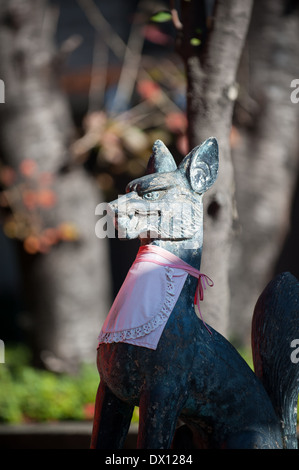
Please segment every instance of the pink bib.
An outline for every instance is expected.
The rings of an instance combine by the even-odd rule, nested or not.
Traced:
[[[195,308],[201,316],[199,300],[203,300],[203,291],[206,287],[206,281],[209,286],[213,286],[212,280],[170,252],[160,247],[153,245],[145,245],[139,249],[137,256],[126,277],[116,297],[105,321],[98,339],[99,343],[125,342],[155,350],[167,321],[178,299],[188,274],[198,278],[198,287],[195,294],[194,302]]]

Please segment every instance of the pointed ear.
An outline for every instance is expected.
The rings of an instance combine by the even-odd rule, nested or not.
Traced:
[[[179,170],[184,172],[189,182],[192,189],[196,192],[201,194],[208,190],[212,186],[216,179],[218,174],[218,145],[217,141],[213,136],[204,142],[199,146],[195,147],[184,159],[179,166]]]
[[[171,172],[176,170],[177,166],[173,157],[170,152],[161,140],[156,140],[153,146],[153,152],[149,160],[147,167],[146,174],[159,173]]]

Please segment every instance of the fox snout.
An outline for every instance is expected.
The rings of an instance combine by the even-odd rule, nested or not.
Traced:
[[[142,200],[135,191],[133,191],[108,204],[107,210],[108,214],[112,217],[115,227],[118,231],[119,238],[133,239],[134,238],[148,238],[150,231],[152,237],[157,238],[158,234],[156,229],[159,224],[159,220],[161,217],[161,210],[157,204],[150,204],[146,201]]]

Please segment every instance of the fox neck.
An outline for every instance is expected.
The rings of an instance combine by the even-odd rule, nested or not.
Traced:
[[[193,267],[200,271],[202,248],[202,232],[200,237],[195,237],[189,240],[155,240],[151,241],[151,244],[158,246],[167,250],[175,255]],[[197,279],[192,276],[188,276],[180,296],[178,303],[178,307],[180,311],[180,305],[186,306],[187,305],[193,305],[195,291],[197,284]],[[195,309],[191,308],[192,316]],[[184,315],[186,315],[185,308],[184,310]]]
[[[158,246],[172,253],[196,269],[200,270],[202,251],[202,233],[201,233],[188,240],[164,240],[158,239],[152,240],[148,240],[141,244],[150,244]]]

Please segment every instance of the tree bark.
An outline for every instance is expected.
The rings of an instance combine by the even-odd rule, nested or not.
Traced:
[[[73,242],[62,242],[52,247],[49,253],[31,255],[21,252],[23,279],[25,285],[36,361],[54,370],[74,370],[79,363],[94,360],[96,351],[96,338],[107,313],[110,301],[110,278],[108,258],[108,245],[95,237],[95,207],[101,200],[101,195],[95,183],[82,167],[72,167],[69,149],[70,144],[75,135],[68,103],[59,88],[57,78],[57,53],[54,46],[54,27],[52,14],[45,0],[2,0],[0,7],[0,74],[5,83],[6,103],[0,107],[1,129],[1,153],[3,161],[17,171],[24,160],[34,160],[40,172],[52,174],[57,204],[50,210],[40,210],[43,227],[56,227],[65,221],[76,226],[80,238]]]
[[[239,71],[240,92],[235,111],[235,124],[238,134],[233,150],[233,159],[236,177],[236,195],[238,215],[238,231],[234,239],[234,245],[230,275],[232,302],[230,331],[239,343],[249,344],[252,314],[258,296],[274,274],[275,266],[285,239],[290,227],[290,210],[298,169],[298,130],[299,106],[291,101],[291,81],[299,76],[298,54],[299,22],[298,12],[287,16],[283,12],[283,3],[269,0],[261,0],[255,2],[246,46]]]
[[[210,136],[216,137],[219,145],[220,168],[217,182],[204,197],[204,236],[202,270],[214,280],[214,288],[206,293],[203,309],[206,321],[224,335],[228,334],[230,300],[229,283],[230,250],[234,212],[234,179],[230,148],[230,135],[236,90],[235,85],[237,71],[250,18],[252,5],[251,1],[242,2],[235,0],[217,0],[212,18],[206,18],[204,3],[192,0],[188,2],[181,1],[181,17],[182,29],[178,28],[178,49],[184,61],[187,75],[187,108],[189,147],[194,147]],[[193,46],[197,42],[192,40],[196,35],[201,44]],[[200,36],[198,37],[198,28],[200,28]]]

